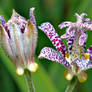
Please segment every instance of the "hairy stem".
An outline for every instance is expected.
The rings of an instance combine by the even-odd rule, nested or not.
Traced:
[[[28,89],[28,92],[35,92],[35,90],[33,84],[32,77],[31,76],[31,72],[27,70],[25,70],[25,78]]]
[[[70,83],[67,87],[65,91],[66,92],[73,92],[73,90],[75,87],[77,83],[77,79],[78,78],[74,77],[73,78],[70,82]]]

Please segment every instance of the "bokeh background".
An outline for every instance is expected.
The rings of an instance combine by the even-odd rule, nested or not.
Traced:
[[[35,15],[37,23],[37,26],[44,22],[48,22],[49,21],[54,27],[59,35],[62,35],[65,31],[65,29],[61,30],[58,27],[59,24],[64,21],[71,21],[75,22],[76,21],[76,17],[74,15],[76,12],[80,14],[84,12],[88,14],[88,18],[89,16],[92,20],[92,0],[0,0],[0,15],[2,15],[5,17],[6,21],[10,18],[12,13],[12,9],[14,9],[21,15],[28,19],[29,19],[29,10],[31,7],[35,7]],[[69,83],[66,79],[65,81],[64,74],[65,68],[61,65],[55,62],[50,61],[45,59],[39,60],[37,58],[39,54],[41,49],[46,46],[51,47],[55,49],[55,48],[52,44],[48,38],[42,31],[38,29],[38,42],[36,51],[35,56],[35,61],[39,64],[39,68],[37,72],[32,74],[33,81],[36,89],[36,92],[64,92],[66,88],[66,87]],[[0,92],[27,92],[27,88],[25,84],[25,81],[24,76],[22,76],[18,77],[15,72],[15,68],[11,61],[10,61],[1,48],[0,49]],[[72,92],[92,92],[92,69],[91,69],[87,71],[88,77],[87,81],[84,83],[79,84],[79,82],[77,85],[74,91]],[[86,50],[92,43],[92,32],[90,31],[89,30],[88,35],[87,45]],[[65,40],[62,41],[66,42]]]

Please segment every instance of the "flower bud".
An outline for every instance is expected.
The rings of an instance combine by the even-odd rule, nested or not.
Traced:
[[[24,73],[24,69],[28,69],[32,72],[35,72],[37,70],[38,66],[34,61],[34,56],[36,47],[37,39],[37,31],[36,27],[35,18],[33,14],[33,12],[34,8],[31,8],[30,11],[30,20],[27,21],[24,17],[20,16],[14,9],[13,12],[13,13],[10,19],[6,24],[5,21],[3,18],[4,17],[0,17],[1,24],[0,25],[0,43],[3,49],[8,56],[15,65],[16,67],[16,71],[18,75],[22,75]]]

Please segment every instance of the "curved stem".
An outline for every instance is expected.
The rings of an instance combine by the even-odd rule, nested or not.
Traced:
[[[70,83],[67,87],[65,91],[66,92],[72,92],[75,87],[77,83],[77,79],[78,78],[74,77],[73,78],[70,82]]]
[[[33,84],[32,77],[31,76],[31,72],[27,70],[25,70],[25,78],[28,89],[28,92],[35,92],[35,90]]]

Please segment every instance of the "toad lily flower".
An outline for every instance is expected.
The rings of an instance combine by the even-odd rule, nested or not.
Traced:
[[[24,69],[27,69],[31,71],[31,72],[35,72],[37,70],[38,66],[34,61],[34,56],[36,47],[37,39],[37,34],[36,23],[35,18],[33,14],[34,8],[31,8],[30,11],[30,20],[27,21],[24,17],[21,16],[13,10],[13,13],[10,20],[6,23],[4,18],[2,17],[4,16],[0,16],[0,22],[1,20],[0,29],[0,43],[3,49],[6,54],[13,62],[16,67],[16,71],[18,75],[22,75],[24,73]]]
[[[53,50],[52,48],[46,47],[43,48],[40,53],[39,58],[45,58],[60,63],[66,67],[67,69],[64,74],[66,79],[69,80],[70,80],[75,76],[77,76],[79,81],[82,82],[83,82],[87,79],[86,70],[90,68],[92,68],[92,60],[91,62],[92,56],[92,46],[87,49],[87,51],[85,51],[86,42],[87,38],[87,35],[86,30],[92,30],[92,23],[89,18],[85,18],[83,17],[87,15],[84,13],[83,13],[80,15],[79,16],[76,12],[75,16],[77,17],[77,22],[74,23],[70,22],[64,22],[59,25],[60,29],[65,28],[63,27],[67,27],[66,33],[65,34],[61,36],[61,39],[60,38],[51,24],[47,22],[42,24],[39,28],[40,29],[47,35],[52,42],[55,47],[56,47],[57,51]],[[61,41],[63,40],[60,40],[64,38],[66,38],[68,47],[68,51],[66,48],[63,42]]]

